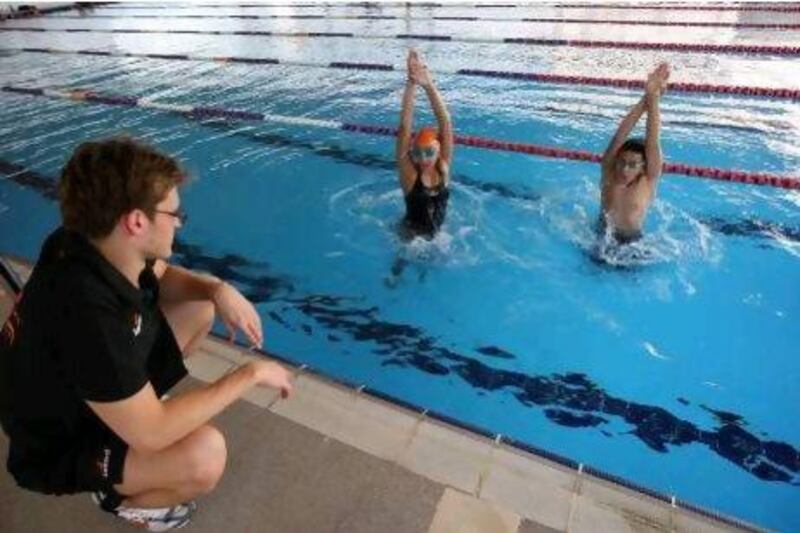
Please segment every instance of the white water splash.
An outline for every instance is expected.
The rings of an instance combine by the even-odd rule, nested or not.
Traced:
[[[655,358],[662,360],[671,360],[671,358],[661,353],[657,350],[655,346],[648,342],[644,342],[643,345],[644,348],[649,355]]]

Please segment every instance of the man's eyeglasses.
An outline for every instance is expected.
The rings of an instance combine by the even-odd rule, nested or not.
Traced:
[[[185,224],[188,220],[188,214],[180,209],[175,210],[176,211],[155,210],[155,213],[159,213],[164,214],[171,216],[175,218],[179,221],[181,225]]]

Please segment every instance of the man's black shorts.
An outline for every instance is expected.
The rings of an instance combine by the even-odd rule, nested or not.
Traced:
[[[109,431],[106,435],[94,434],[74,443],[56,458],[38,463],[35,459],[18,455],[12,447],[9,452],[8,463],[9,470],[21,487],[41,493],[59,495],[91,491],[113,491],[113,486],[122,482],[125,460],[128,448],[127,444]]]
[[[8,468],[21,487],[41,493],[57,495],[101,491],[113,496],[117,494],[113,486],[122,482],[128,445],[109,429],[98,422],[96,430],[83,435],[69,445],[55,458],[47,460],[15,454],[13,440],[9,451]],[[157,395],[161,396],[186,375],[182,354],[172,331],[160,312],[162,324],[152,349],[161,367],[152,383]],[[13,434],[13,428],[7,426],[6,430]]]

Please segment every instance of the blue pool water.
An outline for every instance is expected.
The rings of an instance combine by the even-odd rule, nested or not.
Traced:
[[[394,228],[404,210],[394,167],[392,139],[317,128],[215,120],[197,121],[160,112],[0,93],[0,250],[35,260],[43,238],[59,223],[58,209],[49,192],[70,152],[83,140],[123,133],[145,139],[180,157],[195,178],[181,193],[191,220],[180,233],[175,261],[233,280],[257,305],[266,327],[266,348],[350,382],[367,384],[394,396],[610,472],[650,488],[778,530],[800,531],[800,444],[797,331],[800,303],[800,193],[665,175],[646,225],[646,238],[631,251],[597,253],[593,225],[598,213],[598,165],[456,147],[450,212],[442,234],[432,242],[400,243]],[[290,66],[221,65],[216,63],[18,53],[0,55],[2,84],[81,88],[190,105],[211,105],[285,115],[395,126],[398,116],[403,72],[352,72]],[[618,40],[799,45],[800,32],[680,28],[658,31],[642,27],[433,21],[125,19],[124,14],[362,14],[362,8],[175,8],[171,10],[96,9],[94,13],[121,17],[78,20],[54,17],[6,24],[31,27],[239,29],[555,37]],[[459,133],[601,152],[625,111],[640,95],[634,91],[440,75],[436,76]],[[796,102],[738,97],[668,94],[663,98],[663,149],[668,161],[800,176],[800,105]],[[671,61],[675,81],[797,88],[800,59],[488,44],[417,42],[434,72],[470,67],[639,79],[660,60]],[[265,38],[201,35],[145,35],[0,32],[0,48],[31,47],[266,57],[313,62],[346,61],[403,64],[407,42],[389,40]],[[666,20],[712,20],[709,13],[535,9],[481,10],[380,7],[373,14],[597,17]],[[721,13],[719,21],[800,23],[800,14]],[[433,121],[420,93],[417,106],[418,124]]]

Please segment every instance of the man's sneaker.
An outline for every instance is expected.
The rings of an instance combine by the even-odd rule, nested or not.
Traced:
[[[110,512],[134,526],[156,532],[180,528],[188,524],[192,515],[197,507],[194,500],[171,507],[159,508],[136,508],[120,506]],[[104,493],[99,491],[92,494],[93,500],[100,506],[105,498]]]
[[[135,526],[145,528],[149,531],[160,532],[180,528],[188,524],[194,508],[187,504],[179,504],[169,508],[131,508],[120,506],[114,512],[118,517]]]

